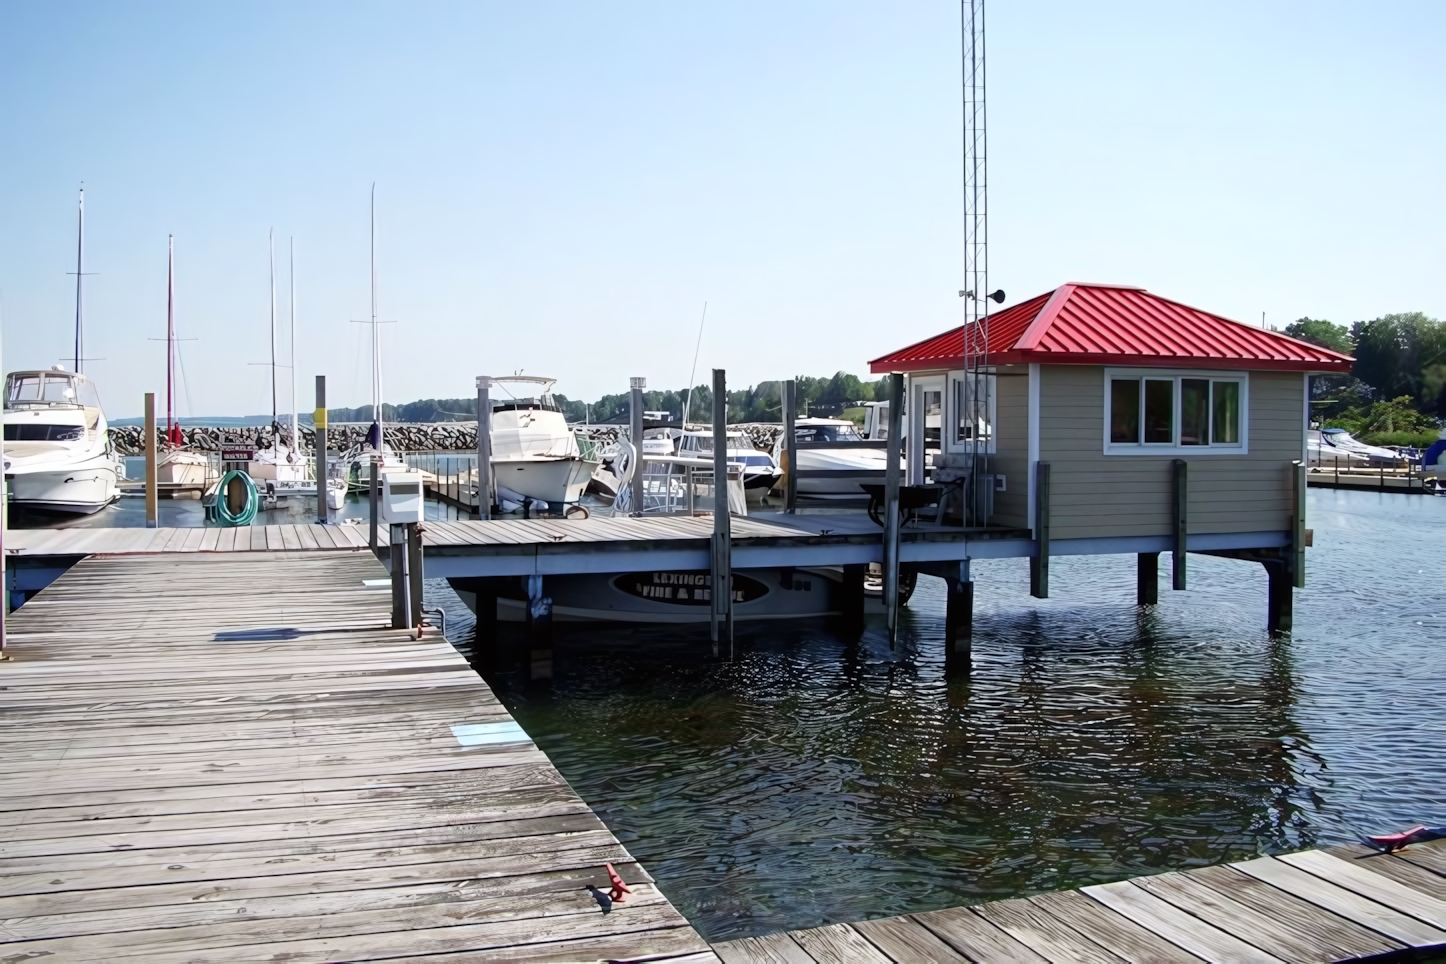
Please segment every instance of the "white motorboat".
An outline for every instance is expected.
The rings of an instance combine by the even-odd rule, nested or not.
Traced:
[[[22,371],[7,376],[4,406],[4,469],[10,501],[15,507],[60,512],[90,514],[108,505],[117,499],[117,480],[124,476],[123,464],[108,441],[108,426],[94,385],[86,376],[56,367],[48,371]]]
[[[1346,429],[1336,428],[1326,428],[1321,430],[1314,451],[1309,443],[1316,441],[1314,432],[1308,444],[1308,454],[1322,456],[1328,461],[1333,457],[1362,459],[1372,463],[1397,464],[1404,460],[1402,455],[1394,450],[1382,447],[1369,445],[1356,439]]]
[[[727,446],[727,461],[742,465],[743,486],[747,500],[755,503],[761,501],[782,475],[774,456],[755,448],[743,432],[730,430],[726,432]],[[685,430],[678,441],[678,455],[685,457],[712,459],[714,450],[714,439],[711,431]]]
[[[502,392],[503,398],[492,397],[491,458],[492,476],[500,495],[503,488],[529,499],[548,503],[570,504],[580,499],[599,463],[584,457],[575,436],[551,391],[556,379],[517,375],[491,378],[492,387]]]
[[[158,456],[156,466],[158,484],[162,486],[175,487],[189,487],[206,486],[210,475],[210,459],[203,453],[177,448],[169,448]]]
[[[795,436],[798,442],[817,443],[838,443],[838,448],[812,448],[796,450],[797,468],[802,472],[824,471],[835,474],[821,477],[798,476],[796,490],[800,495],[824,499],[863,498],[859,483],[870,481],[870,473],[877,473],[880,481],[887,466],[886,449],[852,444],[865,442],[854,422],[845,420],[821,418],[800,418],[795,421]],[[774,459],[782,464],[783,439],[780,435],[773,452]]]

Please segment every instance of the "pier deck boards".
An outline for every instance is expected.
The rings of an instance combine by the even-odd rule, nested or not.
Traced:
[[[195,552],[170,532],[93,531],[117,544],[132,535],[168,546],[164,553],[86,558],[10,617],[10,660],[0,668],[0,960],[193,962],[374,960],[587,961],[653,955],[699,962],[717,959],[444,638],[389,629],[390,593],[362,584],[381,575],[379,563],[363,551]],[[604,916],[583,885],[604,883],[607,860],[633,885],[635,899]]]
[[[1426,843],[1389,856],[1358,846],[1344,846],[1085,887],[1079,890],[723,942],[712,946],[726,964],[842,964],[855,961],[891,964],[917,961],[1034,964],[1057,962],[1188,964],[1209,961],[1225,964],[1322,964],[1446,946],[1446,845]]]

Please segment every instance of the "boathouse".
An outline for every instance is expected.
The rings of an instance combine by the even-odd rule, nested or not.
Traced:
[[[1069,283],[994,314],[978,329],[964,325],[872,360],[872,372],[904,374],[906,437],[919,438],[939,423],[939,446],[926,480],[925,447],[908,445],[906,483],[916,485],[972,475],[987,478],[992,501],[986,524],[1030,529],[1045,567],[1050,554],[1141,553],[1141,586],[1161,551],[1177,552],[1176,588],[1184,588],[1183,551],[1279,555],[1294,583],[1301,584],[1303,566],[1290,564],[1283,551],[1303,549],[1303,475],[1309,411],[1308,375],[1349,371],[1353,358],[1266,329],[1250,326],[1130,286]],[[980,372],[974,416],[969,416],[970,369]]]

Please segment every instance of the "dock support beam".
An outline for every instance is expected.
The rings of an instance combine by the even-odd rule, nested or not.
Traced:
[[[946,654],[946,676],[961,671],[968,672],[971,661],[972,621],[973,614],[974,586],[970,570],[970,559],[963,559],[958,564],[957,571],[945,576],[946,592],[945,646]]]
[[[1173,463],[1174,512],[1173,539],[1173,574],[1172,589],[1184,591],[1187,587],[1188,500],[1187,476],[1188,462],[1176,458]]]
[[[1158,605],[1158,584],[1159,552],[1146,552],[1137,554],[1137,605]]]
[[[544,577],[540,575],[526,576],[527,598],[526,626],[529,654],[529,676],[532,681],[551,680],[553,675],[553,600],[544,593]]]
[[[783,448],[785,459],[785,513],[796,513],[797,496],[796,419],[797,413],[796,380],[790,379],[783,382]]]
[[[884,514],[885,521],[882,551],[882,591],[888,636],[892,648],[896,643],[899,617],[899,603],[900,561],[899,554],[900,532],[900,468],[904,398],[904,382],[902,373],[892,373],[888,375],[890,405],[886,452]]]
[[[843,578],[840,588],[840,629],[843,634],[855,637],[862,633],[865,621],[865,581],[867,568],[867,564],[848,564],[843,567]]]
[[[390,525],[391,577],[393,605],[393,628],[412,629],[420,624],[422,599],[422,564],[420,540],[415,524]]]
[[[727,657],[732,660],[734,631],[733,622],[731,575],[731,519],[728,496],[727,405],[726,372],[716,368],[713,372],[713,434],[714,496],[711,565],[711,607],[710,632],[716,659],[726,643]]]
[[[634,448],[633,466],[631,476],[631,516],[642,516],[644,509],[644,482],[643,439],[644,425],[643,412],[644,400],[643,393],[646,386],[646,379],[642,377],[631,377],[630,382],[630,441]]]
[[[1035,522],[1036,550],[1030,561],[1030,595],[1036,598],[1048,598],[1049,585],[1050,529],[1049,523],[1050,511],[1050,465],[1046,462],[1036,462],[1035,467]]]
[[[317,374],[315,381],[314,433],[315,443],[315,465],[318,523],[324,525],[328,522],[327,487],[327,419],[326,376]],[[375,521],[373,521],[372,543],[374,550],[376,544]],[[375,520],[377,506],[372,502],[372,518]]]
[[[477,491],[474,514],[477,519],[490,520],[492,506],[491,453],[491,443],[492,407],[490,401],[490,376],[476,376],[477,400],[477,465],[475,477]]]
[[[145,439],[144,443],[145,463],[145,523],[147,528],[156,528],[158,524],[157,447],[156,437],[155,400],[155,393],[144,393],[144,425]],[[218,493],[218,498],[224,498],[224,493]]]
[[[1285,560],[1269,560],[1262,563],[1268,575],[1268,606],[1267,629],[1273,633],[1287,633],[1292,630],[1293,618],[1293,595],[1294,581],[1292,577],[1290,563]]]

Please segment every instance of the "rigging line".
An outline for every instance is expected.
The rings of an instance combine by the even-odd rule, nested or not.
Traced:
[[[707,304],[705,300],[703,307],[702,315],[695,347],[695,353],[688,383],[681,421],[686,426],[693,388],[693,384],[696,374],[696,366],[700,351],[703,332],[706,319]]]

